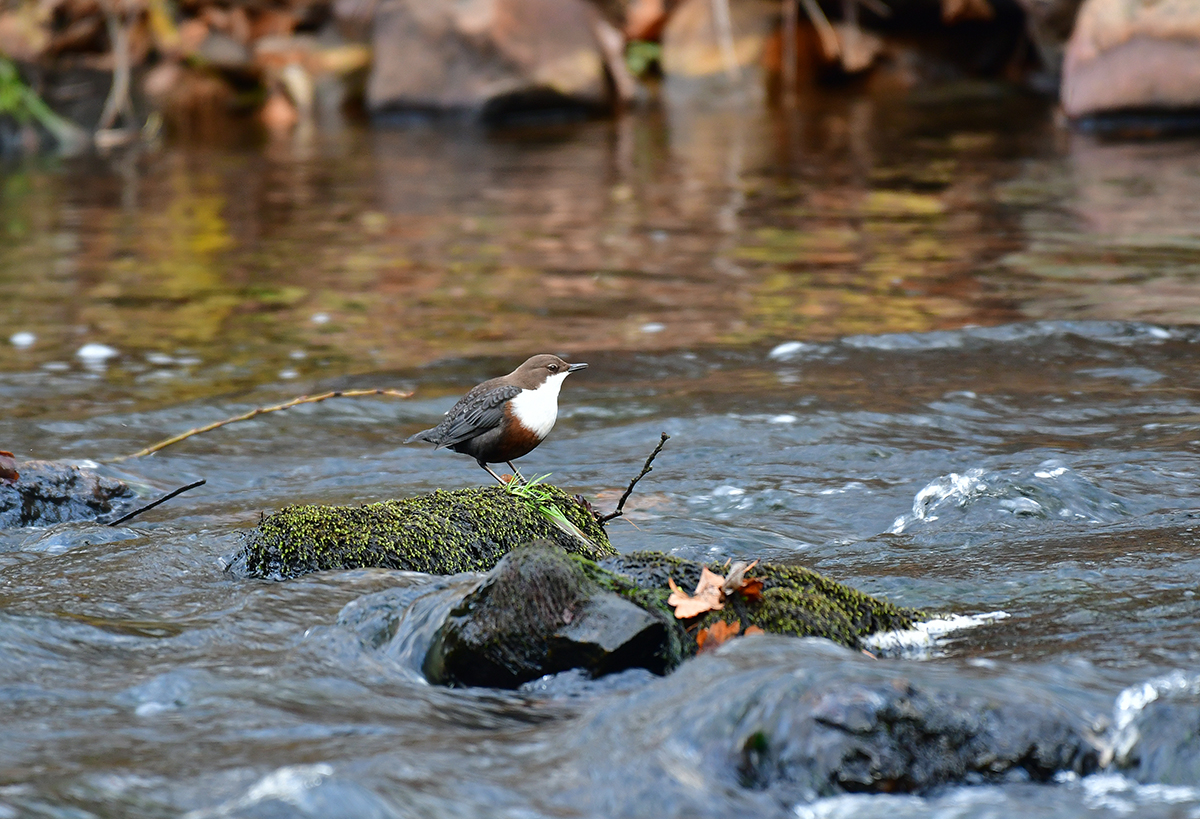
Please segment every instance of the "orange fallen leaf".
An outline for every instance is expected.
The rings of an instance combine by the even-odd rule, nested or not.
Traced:
[[[707,628],[699,631],[697,637],[698,654],[712,651],[738,634],[740,630],[740,620],[735,620],[731,622],[717,621]]]
[[[723,609],[723,590],[724,578],[710,571],[707,567],[703,567],[698,585],[691,596],[677,586],[672,579],[667,579],[672,592],[667,601],[675,610],[676,619],[688,619],[708,611]]]
[[[759,578],[746,578],[741,586],[736,590],[750,601],[757,602],[762,599],[763,581]]]
[[[0,481],[16,482],[19,478],[19,474],[16,468],[15,456],[10,452],[0,450]]]
[[[742,636],[751,636],[762,635],[766,633],[763,629],[757,626],[751,625],[745,629]]]

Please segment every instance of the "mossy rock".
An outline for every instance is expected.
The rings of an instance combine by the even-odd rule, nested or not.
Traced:
[[[534,543],[513,549],[455,606],[436,634],[423,664],[426,675],[434,683],[512,688],[543,675],[578,668],[596,676],[637,666],[663,675],[697,652],[696,633],[719,620],[738,620],[743,628],[754,625],[774,634],[822,637],[852,648],[864,637],[878,631],[907,628],[927,616],[921,611],[894,606],[797,566],[757,565],[752,574],[763,581],[762,600],[750,601],[736,594],[726,599],[723,610],[680,621],[667,603],[670,577],[686,587],[695,587],[703,564],[652,552],[617,555],[598,563],[579,555],[562,553],[554,544]]]
[[[557,487],[542,485],[550,494],[550,501],[591,541],[586,543],[544,517],[531,501],[515,496],[499,486],[448,491],[439,490],[424,496],[400,500],[390,500],[356,507],[304,505],[288,506],[264,518],[248,535],[229,569],[244,576],[274,579],[292,578],[318,570],[378,567],[446,575],[467,571],[486,572],[515,546],[539,539],[549,540],[568,552],[596,560],[616,554],[603,528],[592,513],[573,497]]]
[[[800,566],[760,563],[748,573],[763,582],[761,599],[753,602],[737,594],[726,600],[723,610],[708,612],[692,620],[676,621],[683,653],[691,655],[696,651],[696,633],[718,621],[739,621],[743,629],[752,625],[774,634],[824,637],[847,647],[856,647],[862,638],[877,632],[911,628],[916,621],[929,619],[930,614],[916,609],[901,607],[858,591]],[[602,559],[598,567],[615,573],[620,580],[611,588],[642,606],[653,606],[673,614],[666,601],[670,593],[667,579],[673,579],[679,587],[689,592],[696,587],[704,564],[655,552],[644,551]],[[708,569],[723,574],[726,568],[713,562]]]

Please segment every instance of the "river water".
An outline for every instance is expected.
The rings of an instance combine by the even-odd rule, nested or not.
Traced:
[[[693,715],[737,706],[736,673],[766,680],[819,661],[827,650],[794,640],[743,640],[662,680],[632,672],[592,683],[567,676],[511,692],[442,689],[424,684],[413,653],[432,626],[400,615],[417,593],[469,583],[379,570],[323,573],[279,584],[231,578],[221,565],[261,514],[292,502],[357,503],[485,482],[468,458],[399,443],[436,419],[464,389],[542,351],[591,364],[565,384],[555,433],[521,464],[610,507],[664,430],[673,437],[610,534],[617,549],[798,562],[893,602],[954,614],[1007,613],[916,658],[877,661],[954,686],[1049,690],[1103,729],[1121,721],[1120,693],[1137,686],[1198,685],[1200,371],[1200,142],[1109,144],[1059,130],[1047,104],[972,85],[921,97],[830,99],[779,112],[664,107],[615,120],[491,132],[424,126],[393,131],[334,126],[255,146],[170,145],[132,156],[8,166],[0,179],[0,446],[22,457],[91,462],[149,495],[204,477],[208,484],[118,528],[89,523],[0,532],[0,817],[885,816],[1200,816],[1200,788],[1141,785],[1112,771],[1056,782],[959,786],[924,795],[809,797],[740,787],[711,765]],[[141,459],[111,463],[156,439],[301,394],[371,386],[415,390],[413,398],[334,399],[219,429]]]

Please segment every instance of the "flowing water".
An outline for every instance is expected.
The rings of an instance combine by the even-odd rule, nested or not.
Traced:
[[[770,680],[826,660],[804,641],[746,639],[663,680],[632,672],[593,682],[566,675],[511,692],[433,688],[416,671],[437,614],[470,581],[377,570],[323,573],[281,583],[235,580],[221,565],[260,514],[291,502],[356,503],[484,482],[470,459],[399,442],[436,419],[464,389],[541,351],[591,363],[565,384],[555,433],[521,464],[610,507],[664,430],[672,439],[610,533],[618,550],[659,549],[694,558],[752,557],[800,563],[895,602],[953,614],[1008,613],[943,644],[925,659],[880,659],[893,674],[919,666],[951,686],[1047,689],[1103,726],[1121,723],[1132,686],[1197,686],[1200,395],[1200,142],[1108,144],[1058,131],[1046,104],[970,87],[936,97],[834,99],[771,115],[671,107],[602,122],[498,132],[332,128],[251,147],[176,146],[107,160],[8,167],[0,179],[0,446],[22,457],[91,462],[148,495],[204,477],[207,484],[119,528],[87,523],[0,532],[0,817],[551,816],[1197,816],[1200,788],[1140,785],[1118,774],[949,788],[924,796],[854,795],[816,800],[741,787],[704,758],[703,714],[738,707],[739,680]],[[232,425],[137,460],[110,462],[168,435],[305,393],[372,386],[415,390],[413,398],[334,399]],[[840,659],[848,675],[872,673],[868,662]]]

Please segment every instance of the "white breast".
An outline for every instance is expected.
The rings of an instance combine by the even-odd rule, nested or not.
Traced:
[[[537,390],[524,390],[510,401],[514,416],[521,424],[532,431],[540,440],[547,436],[555,424],[558,408],[557,401],[562,383],[568,373],[564,372],[549,377]]]

